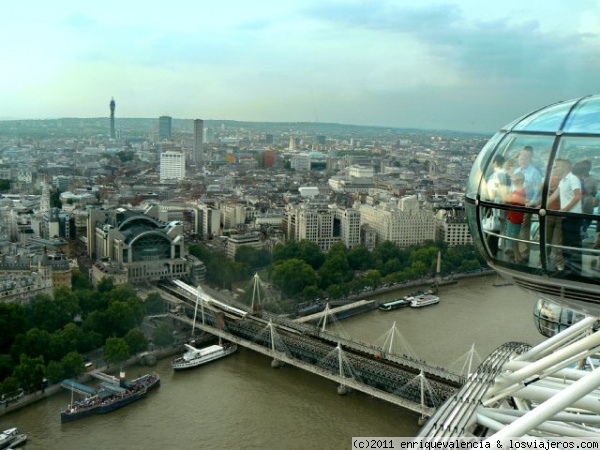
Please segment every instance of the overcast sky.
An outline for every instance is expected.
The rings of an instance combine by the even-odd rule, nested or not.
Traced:
[[[492,132],[521,115],[554,102],[600,92],[600,0],[465,0],[442,2],[417,1],[243,0],[173,0],[169,1],[97,0],[22,0],[3,3],[0,33],[0,118],[108,117],[110,97],[116,99],[116,117],[157,117],[164,114],[177,118],[227,119],[257,121],[303,121]]]

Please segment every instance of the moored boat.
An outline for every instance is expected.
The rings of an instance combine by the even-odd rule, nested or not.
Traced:
[[[10,428],[0,433],[0,450],[4,449],[8,449],[10,447],[15,447],[23,443],[27,440],[27,435],[21,432],[16,428]]]
[[[237,345],[229,342],[222,343],[219,337],[219,344],[205,347],[199,349],[190,344],[184,344],[186,351],[179,357],[175,358],[172,362],[172,366],[175,371],[190,369],[201,365],[224,357],[233,354],[237,349]],[[196,319],[200,295],[196,295],[196,300],[192,330],[192,336],[194,335],[196,324]],[[204,324],[204,309],[202,309],[202,320]],[[245,314],[245,311],[237,310],[241,312]]]
[[[183,370],[193,368],[201,365],[224,357],[233,354],[237,349],[237,345],[230,343],[223,343],[225,344],[213,345],[199,349],[189,344],[184,344],[187,351],[181,356],[172,360],[172,366],[175,371]]]
[[[144,397],[148,391],[152,390],[160,385],[160,378],[158,374],[151,373],[133,380],[126,380],[123,373],[118,384],[110,382],[105,382],[101,383],[101,387],[93,396],[76,401],[71,401],[66,410],[61,411],[61,422],[68,422],[93,415],[98,414],[108,413],[134,402]]]
[[[429,289],[425,291],[419,290],[412,292],[409,294],[404,296],[403,299],[409,301],[409,302],[413,300],[419,296],[424,295],[430,294],[434,294],[434,291],[431,289]]]
[[[413,298],[410,303],[410,306],[414,308],[422,307],[439,303],[439,297],[435,295],[431,294],[422,294]]]
[[[410,299],[408,299],[408,296],[406,296],[402,298],[397,298],[391,301],[380,304],[378,308],[384,311],[388,311],[401,308],[406,307],[410,305]]]

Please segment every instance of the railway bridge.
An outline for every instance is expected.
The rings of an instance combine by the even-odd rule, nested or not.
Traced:
[[[308,325],[296,322],[264,312],[253,312],[218,301],[200,290],[176,280],[168,290],[168,295],[177,297],[185,306],[176,314],[169,314],[174,319],[189,324],[192,328],[199,329],[272,358],[272,367],[279,367],[285,364],[291,365],[336,382],[340,394],[353,390],[359,391],[417,413],[424,419],[433,415],[438,407],[458,391],[465,382],[464,378],[445,369],[405,355],[397,355],[367,344],[341,338]]]

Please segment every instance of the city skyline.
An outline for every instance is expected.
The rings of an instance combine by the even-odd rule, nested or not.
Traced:
[[[378,2],[244,2],[225,1],[218,4],[178,0],[161,9],[141,8],[131,1],[90,4],[61,0],[50,4],[30,2],[6,5],[8,20],[0,32],[5,44],[3,71],[0,75],[0,119],[41,119],[67,117],[109,117],[108,100],[113,97],[117,104],[115,117],[157,117],[165,115],[183,119],[228,120],[264,122],[318,122],[492,133],[517,117],[551,103],[593,93],[597,90],[595,76],[600,65],[597,49],[600,42],[600,0],[550,4],[536,0],[524,4],[513,0],[491,4],[464,0],[449,3],[384,1]],[[31,14],[33,3],[37,14]]]

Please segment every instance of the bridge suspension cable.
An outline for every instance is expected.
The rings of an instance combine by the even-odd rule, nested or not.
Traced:
[[[478,352],[475,349],[475,344],[473,343],[470,349],[464,354],[459,358],[453,362],[449,365],[449,369],[454,372],[464,376],[468,378],[482,362],[482,359]]]
[[[418,359],[416,352],[414,350],[398,329],[395,322],[393,322],[392,327],[381,337],[376,340],[375,344],[381,348],[385,355],[406,355],[414,359]]]

